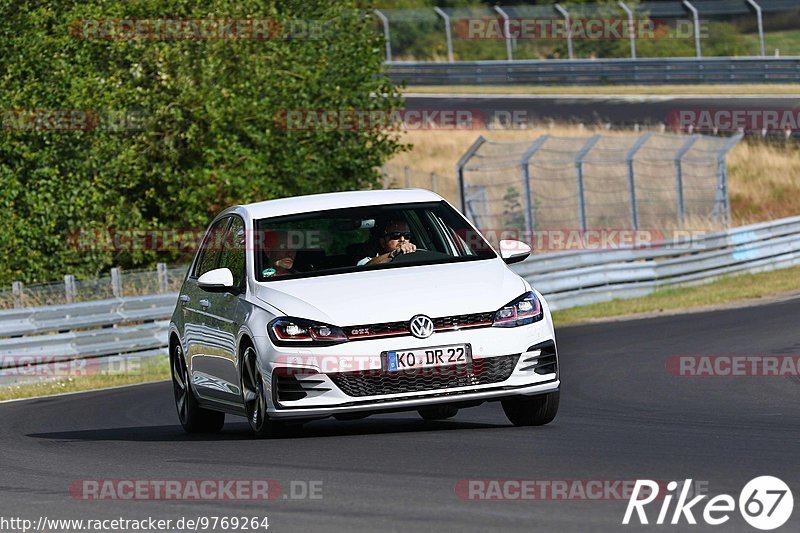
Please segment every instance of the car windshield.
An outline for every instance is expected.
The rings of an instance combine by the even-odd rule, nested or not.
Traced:
[[[461,215],[445,202],[430,202],[415,204],[387,205],[330,210],[257,220],[255,224],[255,255],[257,281],[269,281],[377,269],[489,259],[495,258],[496,254],[478,232],[471,228]]]

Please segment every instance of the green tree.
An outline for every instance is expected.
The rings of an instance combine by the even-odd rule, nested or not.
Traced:
[[[205,227],[212,216],[227,205],[301,194],[372,187],[379,182],[378,167],[401,146],[395,133],[366,128],[324,130],[286,128],[282,117],[290,110],[375,110],[387,113],[403,104],[398,92],[382,73],[383,46],[374,21],[355,1],[331,3],[325,0],[133,0],[128,2],[55,0],[48,2],[0,0],[0,110],[4,124],[0,136],[0,255],[0,284],[17,279],[30,282],[61,278],[66,271],[89,277],[113,265],[136,267],[185,259],[180,253],[75,248],[67,237],[79,231]],[[77,38],[92,27],[76,22],[82,19],[158,19],[272,19],[283,29],[264,40],[120,39],[112,40]],[[19,131],[32,122],[19,119],[34,110],[92,110],[99,113],[101,128],[91,131]],[[111,114],[123,117],[121,126],[105,129]],[[302,28],[317,30],[314,38],[303,38]],[[295,28],[293,37],[287,37],[287,28]]]

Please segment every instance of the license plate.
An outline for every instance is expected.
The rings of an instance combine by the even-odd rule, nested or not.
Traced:
[[[471,356],[468,345],[458,344],[427,348],[423,348],[384,352],[384,370],[392,372],[456,365],[465,365],[471,362]]]

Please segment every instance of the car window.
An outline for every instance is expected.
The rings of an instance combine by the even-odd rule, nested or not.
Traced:
[[[480,234],[475,231],[461,215],[445,202],[372,206],[331,210],[258,220],[255,225],[257,236],[255,250],[256,280],[265,281],[339,273],[374,268],[387,268],[493,258],[497,256]],[[404,237],[416,246],[416,251],[386,263],[365,264],[373,257],[386,252],[384,247],[388,235],[399,235],[397,227],[403,228]]]
[[[220,253],[222,241],[228,224],[230,221],[230,217],[225,217],[215,222],[209,229],[201,245],[194,268],[193,276],[198,277],[207,272],[216,268]]]
[[[229,268],[233,276],[233,286],[242,288],[245,276],[245,227],[243,219],[238,216],[232,216],[231,222],[224,240],[219,262],[218,268]]]

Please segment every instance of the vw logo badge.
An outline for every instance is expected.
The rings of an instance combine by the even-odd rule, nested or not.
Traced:
[[[430,337],[433,333],[434,329],[433,321],[427,315],[415,315],[410,321],[410,332],[416,337],[422,339]]]

